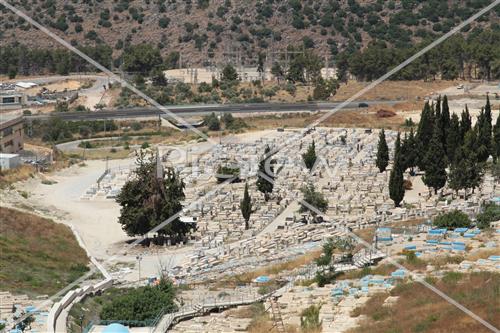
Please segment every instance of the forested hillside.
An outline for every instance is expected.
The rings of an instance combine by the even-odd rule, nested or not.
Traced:
[[[156,67],[169,68],[193,66],[234,64],[271,66],[275,63],[287,62],[302,56],[304,52],[314,53],[322,63],[338,64],[342,75],[348,70],[360,79],[368,80],[378,75],[481,9],[492,2],[488,0],[443,1],[439,0],[372,1],[354,0],[341,1],[333,0],[244,0],[77,0],[65,1],[55,0],[37,1],[23,0],[10,2],[76,46],[83,48],[103,64],[116,69],[124,63],[126,71],[146,71]],[[432,78],[437,74],[443,74],[445,78],[469,76],[484,78],[498,77],[500,72],[499,49],[500,5],[467,28],[443,49],[420,60],[429,66],[423,72],[420,65],[400,74],[400,78]],[[0,39],[1,50],[0,73],[61,72],[91,69],[80,61],[69,58],[64,51],[54,50],[55,42],[4,7],[0,9],[1,26]],[[131,65],[123,55],[138,51],[132,47],[147,42],[151,47],[144,52],[138,50],[144,67]]]

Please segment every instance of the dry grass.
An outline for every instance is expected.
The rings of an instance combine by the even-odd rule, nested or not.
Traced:
[[[369,300],[366,304],[353,311],[353,315],[364,315],[368,318],[363,321],[359,327],[350,331],[351,333],[364,332],[380,333],[385,332],[489,332],[489,330],[457,308],[447,302],[419,283],[414,282],[401,284],[391,291],[391,295],[400,297],[392,307],[382,306],[387,294],[378,295]],[[497,328],[500,324],[500,274],[488,272],[465,274],[449,272],[439,281],[435,282],[436,287]]]
[[[399,129],[404,123],[405,118],[399,114],[392,117],[378,117],[376,112],[382,109],[386,110],[389,108],[386,105],[378,107],[371,107],[366,110],[343,110],[335,113],[321,123],[321,126],[340,127],[376,128]]]
[[[244,273],[229,277],[229,278],[219,282],[218,284],[227,285],[227,283],[249,283],[259,276],[264,275],[272,276],[278,274],[283,271],[290,271],[310,263],[316,259],[320,257],[322,250],[318,249],[305,254],[300,256],[292,260],[285,262],[262,267],[257,269],[253,271]]]
[[[434,81],[385,81],[375,87],[360,97],[359,100],[397,100],[399,99],[414,100],[418,98],[422,99],[426,96],[430,94],[449,87],[458,85],[458,81],[447,81],[438,80]],[[346,100],[356,93],[371,83],[369,82],[362,82],[350,81],[346,84],[341,84],[333,100],[339,101]]]
[[[85,252],[78,244],[72,232],[67,226],[30,214],[11,209],[0,207],[0,283],[2,290],[7,290],[18,293],[39,294],[52,294],[76,279],[87,270],[88,259]]]
[[[34,177],[35,171],[36,171],[34,167],[30,165],[22,165],[14,169],[2,170],[0,172],[0,189],[8,186],[16,182],[28,179]]]

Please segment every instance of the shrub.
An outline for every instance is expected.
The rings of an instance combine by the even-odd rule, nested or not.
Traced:
[[[320,320],[319,319],[319,314],[321,306],[321,305],[315,306],[317,305],[311,305],[311,306],[302,311],[300,320],[301,322],[301,328],[305,331],[319,330],[321,328],[322,324]]]
[[[491,203],[487,205],[486,205],[482,213],[478,214],[477,217],[477,226],[482,229],[488,228],[490,225],[490,223],[496,221],[500,220],[500,206],[499,206],[495,204]]]
[[[451,229],[453,228],[470,227],[471,221],[468,216],[464,213],[458,210],[455,210],[450,212],[438,215],[434,220],[433,224],[437,227],[442,228],[447,228]]]

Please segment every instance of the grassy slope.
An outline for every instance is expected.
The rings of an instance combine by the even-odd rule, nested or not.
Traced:
[[[351,331],[352,333],[363,332],[370,332],[374,333],[383,332],[490,332],[486,328],[454,306],[450,304],[419,283],[414,282],[402,284],[391,291],[391,295],[399,297],[396,303],[390,307],[382,305],[388,294],[381,294],[373,297],[363,306],[354,311],[353,315],[365,314],[368,318],[361,326]],[[482,318],[496,327],[500,327],[500,274],[486,272],[467,274],[463,274],[451,272],[446,274],[442,280],[432,283],[439,289]]]
[[[88,270],[87,265],[88,259],[84,250],[80,247],[71,231],[68,227],[34,215],[0,207],[0,289],[18,293],[39,294],[50,294],[56,292]]]

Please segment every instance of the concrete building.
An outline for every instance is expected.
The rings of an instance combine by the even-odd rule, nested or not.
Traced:
[[[23,118],[16,115],[0,115],[0,153],[16,153],[24,149],[24,123]]]
[[[0,91],[0,111],[3,110],[8,110],[20,108],[25,104],[27,103],[27,98],[25,94],[12,90],[2,90],[4,91]]]
[[[17,154],[10,154],[0,153],[0,170],[5,170],[14,168],[20,165],[21,164],[21,160],[19,155]]]

